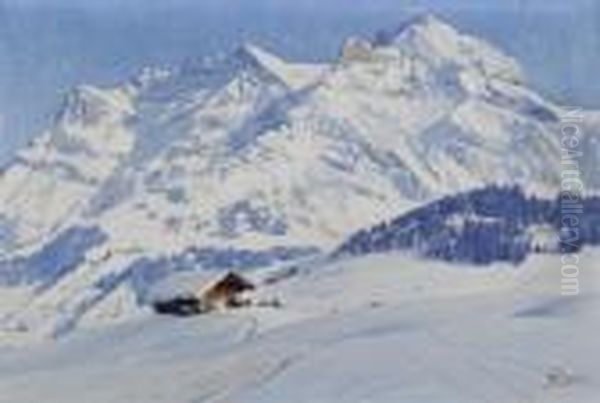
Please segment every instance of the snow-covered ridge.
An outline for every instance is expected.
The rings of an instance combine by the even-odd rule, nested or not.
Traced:
[[[339,59],[323,65],[292,63],[248,43],[229,55],[191,61],[171,70],[147,69],[113,89],[83,85],[68,94],[52,125],[0,175],[0,260],[9,262],[34,256],[73,228],[93,228],[103,235],[100,244],[82,248],[78,263],[59,273],[42,295],[33,294],[28,304],[17,304],[10,317],[41,325],[45,334],[55,334],[63,314],[71,329],[92,310],[86,303],[93,299],[95,307],[112,298],[138,308],[123,276],[136,261],[181,256],[192,249],[269,251],[277,248],[328,251],[353,232],[391,218],[441,196],[491,184],[519,184],[524,188],[554,194],[560,183],[560,108],[529,89],[517,62],[481,39],[468,36],[431,15],[411,22],[386,37],[348,40]],[[586,121],[585,142],[590,148],[581,166],[593,167],[598,149],[598,121]],[[598,179],[589,171],[584,176],[588,189],[598,189]],[[98,292],[97,283],[111,283],[110,292]]]
[[[352,236],[335,251],[335,256],[349,256],[402,251],[420,256],[449,262],[485,265],[500,261],[520,264],[530,255],[536,253],[558,254],[579,252],[582,248],[597,247],[600,243],[600,197],[578,198],[581,211],[576,222],[565,220],[561,209],[568,209],[561,201],[561,195],[546,199],[535,196],[526,196],[519,187],[509,188],[490,187],[455,195],[447,196],[394,219],[360,231]]]

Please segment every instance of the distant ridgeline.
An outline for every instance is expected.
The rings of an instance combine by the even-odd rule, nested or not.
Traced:
[[[468,262],[476,264],[486,264],[497,261],[508,261],[516,264],[524,260],[529,253],[564,253],[577,251],[585,245],[600,244],[600,197],[577,198],[574,194],[562,193],[554,200],[545,200],[528,196],[518,187],[500,187],[492,186],[481,189],[446,197],[394,219],[354,234],[333,254],[337,257],[406,250],[413,251],[422,256],[454,262]]]

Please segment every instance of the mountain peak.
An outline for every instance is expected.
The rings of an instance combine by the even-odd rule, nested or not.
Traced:
[[[244,72],[266,77],[271,75],[269,64],[274,63],[283,63],[275,56],[270,54],[254,45],[246,43],[230,51],[222,52],[214,56],[208,56],[197,58],[190,58],[186,60],[167,77],[166,84],[175,85],[187,90],[201,88],[217,89],[225,85],[240,74]]]
[[[270,75],[277,76],[276,71],[286,64],[282,59],[275,55],[270,53],[256,45],[247,42],[240,45],[231,57],[233,63],[237,66],[239,70],[253,71],[263,75]]]
[[[425,36],[445,34],[448,41],[461,35],[451,24],[436,15],[429,13],[416,16],[407,20],[391,30],[381,31],[376,34],[375,40],[375,44],[379,46],[389,46],[401,41],[403,37],[416,34]]]
[[[256,61],[260,61],[264,57],[276,59],[280,59],[276,55],[272,54],[258,45],[251,42],[243,42],[237,49],[236,53],[241,56],[244,56],[252,60]]]
[[[433,14],[424,14],[408,20],[395,29],[390,31],[377,33],[374,43],[375,47],[393,47],[399,49],[404,55],[426,61],[429,66],[440,68],[447,67],[465,69],[477,71],[487,78],[496,78],[515,83],[521,83],[525,81],[521,67],[515,59],[478,37],[463,33],[449,23]]]
[[[101,117],[110,115],[131,109],[130,103],[127,94],[117,89],[104,89],[88,85],[79,85],[68,91],[64,97],[62,104],[55,116],[55,123],[60,124],[70,123],[89,124],[95,124]]]
[[[146,66],[141,69],[131,80],[131,84],[138,90],[146,90],[171,78],[172,74],[172,71],[168,69],[151,67]]]
[[[240,56],[244,58],[248,61],[260,66],[268,70],[273,66],[280,65],[285,63],[281,58],[254,44],[249,42],[246,42],[239,47],[236,53]]]
[[[257,69],[263,74],[265,74],[275,79],[289,88],[293,90],[298,90],[308,86],[316,81],[323,71],[323,67],[319,65],[301,64],[291,63],[272,53],[271,53],[256,45],[251,43],[245,43],[240,47],[236,53],[248,62],[252,64],[253,68]]]
[[[99,110],[103,99],[102,91],[98,88],[88,85],[79,85],[68,91],[64,96],[62,104],[56,115],[56,123],[68,123],[88,120],[93,115],[95,115],[95,111]]]

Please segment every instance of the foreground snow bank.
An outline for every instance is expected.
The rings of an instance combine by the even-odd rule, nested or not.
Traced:
[[[0,352],[0,402],[130,402],[212,402],[383,403],[420,403],[595,402],[600,391],[600,366],[593,353],[600,345],[596,338],[600,306],[597,270],[593,266],[600,253],[588,251],[581,256],[581,296],[560,297],[560,259],[539,256],[518,267],[499,265],[486,269],[425,262],[403,256],[373,256],[318,267],[302,268],[293,277],[264,287],[262,297],[279,297],[285,305],[280,309],[257,308],[188,319],[150,318],[95,332],[79,333],[55,343]]]

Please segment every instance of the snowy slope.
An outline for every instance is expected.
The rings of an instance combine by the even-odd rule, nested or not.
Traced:
[[[249,44],[230,55],[191,61],[173,69],[148,69],[112,90],[82,86],[68,96],[52,127],[0,175],[0,268],[20,262],[20,278],[34,280],[12,283],[11,288],[34,287],[29,299],[16,298],[11,313],[0,319],[0,328],[17,329],[47,336],[62,334],[97,314],[98,307],[106,305],[116,318],[137,314],[139,283],[155,281],[153,268],[148,276],[135,274],[166,260],[188,269],[203,268],[202,262],[185,260],[189,250],[205,248],[218,257],[228,252],[253,251],[267,255],[276,249],[328,250],[338,245],[350,233],[396,216],[440,196],[489,184],[518,184],[534,191],[555,194],[560,178],[559,108],[529,89],[517,61],[483,41],[464,34],[435,17],[426,16],[372,40],[354,38],[345,45],[339,60],[323,65],[291,63]],[[66,263],[57,259],[52,280],[32,275],[38,272],[35,256],[63,256],[65,244],[56,241],[76,228],[101,233],[101,244],[82,244]],[[596,160],[598,121],[591,113],[584,139],[589,150],[582,162],[589,191],[597,190]]]
[[[145,403],[204,402],[259,403],[289,401],[300,403],[376,402],[381,403],[482,403],[534,402],[555,403],[594,403],[600,391],[599,366],[592,352],[598,349],[597,331],[600,285],[596,267],[597,251],[582,253],[581,296],[559,297],[559,260],[551,257],[534,257],[518,268],[498,264],[486,270],[477,267],[424,263],[401,255],[375,256],[328,265],[307,266],[296,277],[261,288],[261,298],[279,297],[284,303],[281,309],[257,308],[182,320],[175,318],[144,318],[107,330],[81,333],[65,339],[20,350],[0,350],[0,402],[112,402]]]

